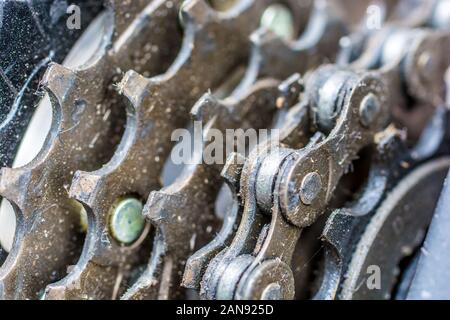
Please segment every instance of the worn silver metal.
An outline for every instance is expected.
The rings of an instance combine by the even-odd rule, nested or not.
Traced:
[[[321,178],[319,174],[315,172],[313,172],[306,175],[302,181],[299,191],[301,200],[304,204],[308,205],[312,204],[319,194],[323,186]]]
[[[361,104],[359,112],[360,112],[360,120],[363,125],[367,127],[368,127],[375,121],[377,116],[379,115],[381,108],[380,103],[374,95],[367,95],[369,96],[365,97]]]

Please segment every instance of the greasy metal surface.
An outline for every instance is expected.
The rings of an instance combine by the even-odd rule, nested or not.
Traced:
[[[356,242],[370,218],[370,214],[376,207],[382,199],[386,191],[390,190],[391,184],[399,178],[405,170],[397,161],[402,159],[407,152],[399,132],[387,129],[383,136],[377,144],[373,158],[373,163],[371,167],[368,179],[359,198],[352,203],[348,207],[336,210],[329,217],[322,233],[321,240],[324,244],[324,269],[321,280],[321,286],[315,294],[314,298],[319,300],[328,299],[336,299],[339,287],[344,278],[346,265],[351,256]]]
[[[334,16],[333,9],[328,6],[319,5],[314,8],[314,13],[309,21],[309,25],[299,40],[287,47],[281,44],[280,40],[275,38],[270,34],[264,34],[262,30],[257,32],[253,36],[253,51],[246,74],[234,92],[229,97],[219,104],[215,105],[206,97],[195,106],[193,111],[197,118],[201,117],[205,126],[211,127],[210,120],[223,122],[224,117],[220,113],[220,109],[241,109],[246,110],[250,108],[245,105],[252,103],[254,110],[260,110],[265,104],[274,108],[280,102],[276,94],[277,90],[274,85],[265,88],[261,88],[262,81],[256,80],[268,76],[279,79],[287,76],[294,71],[303,73],[313,66],[318,64],[320,60],[333,59],[334,53],[329,48],[337,48],[338,43],[336,33],[342,33],[345,29],[342,23]],[[220,166],[216,168],[205,165],[199,165],[195,170],[203,173],[196,183],[186,183],[185,190],[191,188],[190,194],[193,196],[201,190],[205,193],[209,193],[212,200],[208,203],[214,203],[219,191],[220,181],[213,177],[219,178]],[[189,258],[183,280],[183,285],[192,288],[198,288],[199,282],[208,260],[205,255],[212,255],[211,249],[204,248],[201,252]],[[219,128],[223,133],[226,129],[234,126],[215,125],[210,129]],[[195,203],[199,200],[196,196],[190,203],[198,207],[202,206],[202,202]],[[314,60],[309,60],[311,50],[316,52]],[[212,216],[212,206],[209,212],[203,211],[203,215]],[[270,98],[263,100],[256,97],[264,95]],[[213,250],[216,251],[223,246],[219,245]],[[212,189],[210,185],[215,185],[217,189]],[[201,181],[208,181],[208,184],[202,184]],[[217,244],[222,243],[222,240],[216,240]],[[266,120],[264,128],[269,125]],[[189,210],[193,212],[200,212],[197,210]],[[250,111],[250,116],[255,113]],[[287,59],[289,55],[293,59]],[[312,37],[318,39],[313,41]],[[238,115],[237,119],[243,117]]]
[[[236,153],[229,156],[228,160],[222,172],[222,174],[233,193],[234,204],[226,214],[224,223],[219,233],[214,240],[200,250],[191,257],[185,272],[184,282],[192,272],[194,279],[203,276],[201,295],[206,298],[211,295],[208,283],[210,277],[214,276],[213,272],[218,258],[213,259],[203,274],[201,269],[219,252],[227,248],[233,239],[236,227],[239,223],[242,215],[242,210],[240,206],[242,191],[239,187],[239,183],[243,166],[236,162],[240,158],[243,160],[241,155]],[[299,147],[304,145],[308,138],[308,133],[304,131],[307,127],[308,121],[307,113],[303,105],[296,104],[297,98],[301,88],[298,75],[288,80],[280,87],[285,107],[293,106],[279,121],[283,125],[275,125],[275,127],[281,127],[281,136],[284,141],[288,141],[294,145]],[[188,266],[193,266],[193,270],[189,270]]]
[[[436,25],[434,29],[417,28],[428,24],[433,18],[434,10],[423,10],[424,15],[420,19],[408,21],[395,19],[386,24],[382,29],[374,33],[367,34],[365,49],[355,61],[348,61],[354,70],[369,69],[376,71],[381,78],[386,82],[389,89],[389,98],[393,107],[392,112],[396,120],[401,126],[406,126],[413,136],[418,136],[428,120],[431,112],[427,105],[437,107],[442,105],[445,101],[444,80],[446,71],[450,62],[447,53],[450,48],[448,32],[448,26]]]
[[[234,195],[235,203],[224,219],[223,225],[217,236],[207,245],[190,257],[188,261],[183,280],[183,286],[197,287],[208,263],[218,252],[226,247],[231,241],[235,230],[235,226],[239,221],[237,215],[237,199],[240,197],[238,188],[242,166],[238,163],[243,163],[244,157],[236,152],[229,156],[227,163],[222,171],[222,175]],[[289,125],[285,125],[287,133],[292,133],[291,142],[297,141],[301,146],[307,138],[304,134],[302,130],[296,131],[300,124],[306,124],[305,109],[297,107],[292,108],[287,114],[282,110],[282,114],[286,116],[280,119],[287,121]],[[278,107],[282,106],[284,108],[295,104],[298,94],[302,87],[299,81],[298,75],[289,79],[280,85],[280,97],[277,99]]]
[[[284,55],[282,50],[274,50],[277,41],[272,41],[272,45],[269,47],[270,42],[263,44],[263,50],[261,55],[254,51],[253,58],[250,63],[246,78],[242,82],[241,87],[249,82],[259,74],[254,67],[262,64],[278,70],[280,76],[280,71],[285,70],[289,72],[296,71],[303,73],[308,70],[318,62],[308,62],[308,52],[315,51],[318,58],[321,59],[321,53],[325,57],[333,59],[333,54],[328,50],[339,45],[336,41],[336,33],[340,33],[348,29],[343,26],[335,16],[334,8],[319,2],[316,5],[308,26],[304,33],[290,51],[288,50],[284,50]],[[235,222],[236,215],[234,213],[227,217],[222,230],[212,243],[202,249],[188,260],[183,281],[184,286],[193,288],[197,288],[204,269],[212,256],[221,250],[229,237],[230,228]],[[292,66],[288,68],[286,62],[288,54],[291,50],[291,55],[296,54],[298,56],[292,60],[301,62],[298,66]],[[277,59],[271,58],[270,52],[277,52]],[[291,114],[292,119],[296,121],[296,117]],[[280,104],[280,100],[274,103]],[[286,67],[282,68],[283,63]],[[264,64],[260,61],[266,61]],[[305,53],[305,57],[301,56]]]
[[[336,163],[345,164],[345,160],[351,153],[342,146],[344,136],[352,138],[352,135],[344,135],[338,135],[340,140],[336,150],[331,150],[329,154],[337,157],[332,160],[320,162],[320,156],[324,157],[324,155],[318,152],[318,156],[312,158],[309,166],[313,165],[315,167],[303,171],[303,175],[295,171],[291,173],[291,177],[296,177],[296,181],[297,185],[293,187],[290,178],[285,183],[285,194],[292,188],[291,194],[283,195],[283,190],[281,191],[282,195],[281,202],[287,212],[287,217],[293,223],[303,227],[309,225],[317,219],[317,212],[312,204],[317,198],[317,204],[333,195],[333,183],[336,184],[338,179],[347,168],[345,165],[341,167],[342,173],[333,178],[327,177],[327,170],[334,171],[327,167]],[[235,276],[238,272],[232,262],[223,263],[223,265],[229,263],[229,266],[220,268],[220,262],[216,261],[223,259],[227,252],[217,257],[211,264],[206,273],[202,288],[203,296],[207,298],[214,298],[218,297],[228,299],[233,298],[256,298],[255,292],[247,291],[256,289],[254,283],[247,288],[244,287],[239,290],[238,281],[242,281],[243,275]],[[402,89],[402,79],[403,75],[400,69],[405,55],[407,60],[409,56],[414,56],[421,52],[420,48],[423,43],[421,38],[418,45],[413,50],[407,51],[402,55],[398,55],[383,57],[386,61],[384,62],[387,67],[378,74],[380,78],[386,81],[390,90],[390,104],[392,105],[399,100],[404,98],[405,93]],[[368,95],[361,103],[359,111],[361,118],[360,123],[366,127],[371,125],[371,122],[378,121],[380,125],[387,115],[385,107],[387,100],[381,101],[376,101]],[[320,108],[316,116],[319,128],[326,131],[331,129],[334,125],[334,121],[333,116],[341,111],[340,100],[336,104],[336,99],[332,96],[323,98],[323,100],[317,99],[317,104]],[[428,90],[422,90],[422,94],[417,90],[410,90],[417,96],[436,105],[441,103],[442,92],[434,92],[428,89],[440,88],[440,83],[443,83],[443,75],[434,73],[433,76],[434,84],[426,83]],[[252,221],[246,227],[242,227],[243,223],[241,222],[242,229],[246,231],[253,241],[259,241],[268,236],[263,233],[268,231],[263,229],[261,236],[257,239],[257,232],[252,231],[248,228],[258,228],[256,222]],[[342,89],[338,87],[347,81],[344,74],[341,78],[335,76],[337,79],[334,84],[330,79],[328,86],[329,90],[336,90],[337,95]],[[262,196],[263,200],[258,203],[269,210],[277,203],[267,203],[266,199],[271,199],[270,193],[266,196]],[[441,57],[435,57],[437,64],[442,63],[440,70],[446,70],[447,62]],[[243,258],[245,262],[239,262],[241,269],[248,269],[251,262],[247,262],[249,258]],[[409,68],[414,71],[417,78],[423,76],[424,72],[419,68]],[[255,190],[251,190],[258,196],[258,188],[260,184],[272,184],[272,180],[269,178],[268,182],[260,181]],[[367,59],[368,53],[359,62],[355,63],[356,67],[355,69],[359,69],[358,64],[365,60],[369,61],[375,58]],[[250,239],[245,239],[246,243],[240,246],[248,246],[252,247]],[[221,288],[217,277],[221,277],[225,289]],[[233,209],[229,216],[236,217],[236,209]],[[444,54],[445,50],[438,50],[435,55]],[[282,242],[285,243],[292,243],[295,238]],[[361,64],[367,68],[371,66],[366,62]],[[249,276],[250,282],[256,281],[253,276]],[[234,241],[238,242],[239,235],[236,235]],[[263,162],[262,167],[265,171],[271,168],[265,168]],[[315,179],[308,179],[309,176],[318,177]],[[301,212],[301,219],[295,216]],[[424,37],[429,41],[432,36]],[[315,181],[308,185],[307,181]],[[373,43],[368,48],[374,48]],[[305,179],[299,179],[299,177],[305,176]],[[324,177],[324,184],[320,176]],[[376,43],[384,43],[378,40]],[[276,221],[273,217],[274,213],[272,211],[272,218]],[[229,248],[228,253],[233,250]],[[380,109],[384,106],[384,111]],[[348,145],[353,145],[351,141]],[[281,159],[287,155],[282,155]],[[322,171],[322,175],[317,173]],[[331,191],[326,189],[331,187]],[[286,252],[290,252],[288,247]],[[357,134],[356,139],[360,138]],[[327,187],[322,188],[323,184]],[[423,46],[429,48],[432,46]],[[412,59],[414,62],[418,59]],[[378,118],[381,113],[382,117]],[[410,83],[414,83],[413,79]],[[289,257],[289,253],[285,256]],[[310,80],[307,82],[314,82]]]
[[[207,225],[213,225],[214,216],[211,212],[213,203],[220,187],[220,165],[188,165],[176,182],[160,191],[152,192],[143,213],[157,228],[153,250],[149,265],[153,267],[145,273],[126,294],[123,298],[136,297],[133,291],[141,291],[141,297],[166,298],[174,298],[181,296],[179,290],[168,287],[161,289],[161,285],[169,283],[174,284],[180,283],[185,261],[189,258],[198,240],[201,244],[207,236]],[[239,99],[228,104],[222,105],[211,96],[205,96],[198,102],[204,109],[208,105],[211,109],[207,119],[203,118],[205,127],[202,135],[207,136],[213,130],[222,130],[236,128],[251,120],[256,110],[262,111],[268,118],[260,117],[249,123],[253,128],[263,128],[270,120],[270,116],[273,112],[276,87],[277,81],[268,79],[259,81],[246,95],[243,99]],[[164,290],[165,296],[158,295],[158,291]],[[170,279],[164,272],[171,275]],[[204,204],[210,204],[209,208]]]
[[[199,282],[207,264],[214,254],[224,247],[224,243],[229,239],[222,239],[223,232],[220,232],[218,236],[210,243],[188,259],[184,273],[183,280],[183,286],[194,288],[198,288]],[[249,115],[251,116],[251,111],[269,107],[268,114],[274,114],[276,103],[278,97],[276,83],[265,80],[261,80],[250,87],[249,93],[252,93],[248,98],[252,98],[254,92],[262,97],[267,96],[264,100],[260,98],[258,100],[245,98],[232,108],[237,115],[250,111]],[[223,168],[223,166],[218,166],[198,165],[196,169],[196,174],[202,173],[200,182],[189,186],[192,190],[204,190],[204,192],[210,194],[211,200],[209,203],[213,204],[218,195],[221,184],[220,172],[221,168],[225,177],[229,171],[230,175],[229,179],[233,173],[231,168]],[[234,96],[224,100],[222,105],[218,105],[208,113],[202,114],[203,120],[211,129],[218,128],[223,132],[228,127],[223,125],[227,117],[221,114],[229,108],[227,101],[233,101]],[[254,128],[268,128],[270,120],[258,117],[258,121],[252,121],[255,123]],[[226,230],[235,223],[227,217],[222,229]],[[209,211],[204,211],[203,215],[212,216],[214,208],[212,206]],[[216,189],[212,189],[211,185],[205,184],[202,185],[202,181],[211,181]],[[201,101],[197,106],[209,107]],[[267,83],[271,85],[264,88],[260,85]],[[251,109],[245,105],[249,103],[253,104]],[[237,119],[243,119],[243,116],[238,116]],[[203,205],[198,202],[197,207]],[[200,110],[194,107],[194,111]],[[241,126],[246,122],[241,122]],[[239,157],[237,154],[233,157]],[[232,181],[228,182],[232,185]],[[201,224],[197,227],[201,228]],[[195,195],[195,193],[190,194]]]
[[[338,112],[335,127],[330,133],[327,139],[305,150],[301,150],[294,158],[292,164],[282,173],[283,177],[281,181],[280,192],[278,196],[283,213],[290,222],[300,227],[305,227],[315,221],[323,208],[324,203],[328,202],[340,177],[344,174],[348,166],[355,158],[359,150],[373,140],[373,135],[386,124],[388,107],[388,102],[381,81],[369,74],[363,76],[357,80],[350,78],[355,76],[351,74],[347,75],[347,71],[325,67],[317,74],[315,79],[310,79],[311,87],[309,104],[312,110],[320,109],[317,113],[321,113],[320,108],[328,107],[325,101],[333,101]],[[323,182],[324,187],[311,205],[304,204],[297,195],[304,177],[311,172],[315,172],[319,174]],[[380,106],[380,110],[372,123],[367,127],[360,121],[360,107],[366,97],[374,95]],[[346,78],[344,86],[338,89],[335,96],[328,97],[327,94],[319,95],[314,91],[334,84],[334,78]]]
[[[99,37],[104,40],[86,64],[72,69],[51,63],[40,83],[52,100],[53,126],[39,155],[25,167],[0,170],[0,195],[11,201],[17,216],[16,235],[9,255],[0,248],[0,299],[174,299],[195,297],[197,293],[204,299],[293,299],[296,294],[321,299],[347,299],[405,297],[417,263],[404,266],[409,255],[419,246],[430,220],[445,171],[449,168],[449,112],[443,106],[448,101],[450,32],[449,0],[419,2],[406,0],[376,2],[271,0],[208,1],[204,0],[106,0]],[[61,40],[39,27],[39,13],[50,5],[55,19],[64,13],[50,1],[42,1],[39,11],[33,1],[20,5],[13,0],[6,5],[8,16],[24,8],[29,17],[18,20],[0,20],[0,33],[37,24],[37,32],[49,45],[38,49],[32,41],[26,54],[36,51],[36,61],[23,63],[23,76],[17,73],[16,66],[1,70],[0,111],[13,105],[2,101],[11,98],[21,101],[6,123],[7,112],[0,112],[0,120],[9,125],[20,119],[22,124],[11,126],[13,135],[1,143],[0,158],[10,164],[32,109],[27,106],[36,100],[30,89],[35,88],[41,71],[53,56],[61,60],[79,32]],[[209,163],[206,157],[211,139],[232,129],[279,128],[279,136],[260,137],[256,148],[230,153],[224,141],[219,163]],[[194,128],[200,124],[203,130],[193,157],[197,162],[175,167],[170,153],[177,150],[173,136],[175,129]],[[375,264],[381,266],[382,290],[370,290],[364,284],[367,267]],[[95,9],[83,7],[88,20],[97,14],[102,2],[95,0]],[[9,90],[26,79],[24,91],[11,95],[1,93]],[[304,229],[312,232],[309,236],[301,236]],[[416,193],[428,194],[423,201]],[[2,37],[12,46],[19,44]]]

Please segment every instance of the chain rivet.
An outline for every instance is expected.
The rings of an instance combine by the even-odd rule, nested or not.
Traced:
[[[361,103],[359,111],[360,115],[360,120],[363,126],[368,127],[372,124],[378,115],[381,109],[380,103],[378,99],[375,95],[371,93],[365,97]]]
[[[261,300],[281,300],[283,296],[282,293],[282,289],[279,283],[271,283],[265,288],[261,296]]]
[[[300,189],[300,198],[302,202],[306,205],[311,205],[313,202],[318,196],[322,188],[322,180],[320,176],[317,172],[314,172],[307,174],[302,181]]]

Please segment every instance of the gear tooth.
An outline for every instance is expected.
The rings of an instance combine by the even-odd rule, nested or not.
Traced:
[[[264,38],[268,33],[266,29],[264,28],[259,28],[250,35],[250,40],[253,46],[257,46],[261,43]]]
[[[126,73],[124,77],[118,86],[119,93],[125,97],[130,103],[132,108],[136,111],[142,103],[142,101],[145,95],[146,88],[148,83],[148,79],[136,72],[131,70]]]
[[[151,222],[155,224],[159,224],[163,220],[167,219],[166,212],[171,210],[167,210],[175,203],[172,201],[177,201],[176,197],[173,196],[162,191],[153,191],[150,195],[146,204],[143,210],[143,216]]]
[[[217,99],[214,95],[210,93],[205,93],[194,106],[191,111],[191,115],[193,119],[197,121],[201,121],[205,122],[208,121],[211,116],[212,115],[216,114],[216,111],[219,105],[219,101]]]
[[[240,177],[245,161],[245,157],[238,153],[232,152],[228,157],[224,167],[221,173],[221,175],[225,180],[228,184],[236,190],[238,188]]]
[[[43,297],[43,300],[66,300],[66,295],[65,288],[60,286],[54,285],[53,284],[46,287],[48,288],[45,289],[45,293]]]
[[[59,281],[54,283],[48,284],[45,289],[45,300],[76,299],[88,300],[93,298],[86,292],[80,293],[79,291],[87,277],[92,281],[92,278],[96,276],[98,271],[103,267],[95,263],[94,263],[90,255],[81,258],[77,265],[73,266],[66,277]]]
[[[66,99],[72,89],[76,78],[76,74],[71,70],[59,64],[54,63],[49,66],[43,78],[41,84],[47,91],[52,96],[60,102]]]
[[[183,274],[182,281],[180,285],[185,288],[199,290],[200,288],[201,276],[205,268],[207,261],[212,258],[211,255],[212,251],[208,252],[208,246],[212,246],[210,242],[209,244],[189,257],[187,261],[185,269]]]
[[[254,32],[250,35],[250,40],[253,46],[261,47],[262,46],[268,43],[272,43],[272,42],[280,39],[276,34],[265,28],[260,28]]]
[[[2,168],[0,172],[0,194],[7,199],[19,207],[24,207],[25,193],[26,187],[31,176],[31,174],[29,171],[10,168]]]
[[[299,97],[300,93],[304,90],[303,79],[299,73],[295,73],[286,80],[281,83],[278,88],[279,96],[277,100],[276,104],[278,108],[289,107],[294,104],[295,104]]]
[[[190,257],[189,258],[189,268],[186,268],[180,285],[185,288],[192,289],[197,289],[198,287],[196,284],[198,280],[196,275],[200,273],[201,269],[199,266],[198,259],[197,257],[192,256]]]
[[[95,175],[91,173],[79,171],[75,173],[69,193],[70,197],[75,199],[91,207],[92,207],[95,201],[95,194],[98,189],[103,182],[101,176]]]
[[[189,22],[193,22],[197,25],[202,25],[206,24],[214,13],[213,9],[210,6],[205,0],[187,0],[182,6],[180,11],[181,19],[184,26]]]
[[[342,240],[339,236],[342,225],[351,224],[352,220],[356,219],[356,216],[353,216],[350,208],[341,208],[333,211],[330,216],[324,228],[320,237],[321,241],[325,242],[332,246],[339,254],[343,254],[343,247],[347,244],[342,242]]]

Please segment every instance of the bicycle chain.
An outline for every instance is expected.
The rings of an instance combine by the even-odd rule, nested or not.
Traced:
[[[211,275],[203,284],[203,290],[208,298],[231,299],[262,299],[276,296],[284,299],[293,298],[293,279],[289,265],[301,228],[312,224],[322,212],[345,169],[357,155],[358,151],[371,141],[371,137],[383,124],[383,115],[365,127],[358,118],[360,105],[367,103],[368,98],[378,100],[381,116],[386,110],[386,100],[380,83],[369,75],[361,76],[331,67],[321,67],[308,80],[304,107],[313,110],[318,106],[322,107],[325,101],[342,105],[339,118],[329,136],[316,135],[306,147],[297,151],[280,147],[265,154],[251,156],[249,162],[244,166],[241,181],[241,191],[243,199],[243,211],[239,228],[229,248],[217,256],[209,266]],[[269,213],[270,221],[264,220],[264,212]],[[349,137],[348,141],[342,141],[344,136]],[[327,96],[322,92],[333,92]],[[337,83],[341,87],[333,88]]]
[[[191,112],[197,121],[201,121],[206,129],[203,134],[206,138],[214,129],[224,133],[225,129],[238,128],[248,123],[255,128],[267,127],[276,105],[278,81],[267,78],[282,78],[294,70],[301,71],[306,70],[306,66],[318,63],[308,59],[307,51],[315,50],[319,53],[324,52],[323,57],[327,56],[326,50],[334,52],[329,49],[337,46],[335,34],[339,33],[341,22],[335,19],[329,9],[319,6],[310,21],[313,26],[322,26],[323,31],[314,35],[318,39],[305,45],[304,37],[288,46],[279,39],[263,30],[258,31],[252,36],[253,48],[247,71],[237,88],[228,97],[221,101],[217,100],[212,94],[207,94],[198,101]],[[143,212],[158,229],[150,264],[152,268],[141,277],[127,293],[125,298],[141,298],[153,291],[151,298],[157,298],[161,283],[179,283],[185,262],[192,252],[193,248],[192,240],[202,243],[206,226],[213,215],[211,206],[208,211],[204,209],[204,203],[213,203],[219,191],[220,183],[219,174],[221,166],[199,164],[195,166],[188,166],[175,183],[158,192],[153,192]],[[162,269],[173,277],[170,281],[163,279]],[[264,114],[268,117],[256,117],[256,110],[266,110]],[[297,57],[292,59],[280,59],[276,57],[289,55]],[[170,285],[163,290],[170,295]],[[313,58],[319,60],[323,55],[319,54]],[[195,261],[195,268],[203,269]],[[180,261],[175,267],[172,261]],[[304,32],[308,35],[311,27]],[[190,286],[185,279],[185,285]],[[277,51],[272,50],[276,47]]]
[[[250,224],[254,228],[258,224],[254,215],[257,215],[253,206],[247,207],[244,200],[244,215],[248,214],[247,220],[242,221],[238,231],[230,248],[217,256],[210,265],[204,280],[203,287],[203,296],[210,299],[219,298],[231,299],[232,298],[248,298],[253,299],[276,296],[278,298],[291,298],[293,294],[292,289],[293,279],[288,266],[290,257],[294,248],[291,246],[297,242],[299,235],[290,239],[288,238],[277,239],[277,230],[281,234],[285,236],[289,234],[284,226],[280,222],[279,230],[265,226],[266,229],[262,228],[261,235],[259,236],[252,234]],[[327,189],[322,186],[322,178],[318,173],[311,170],[310,177],[295,173],[291,175],[295,177],[296,188],[286,183],[284,191],[292,187],[295,191],[293,192],[297,202],[303,202],[303,204],[310,205],[310,201],[309,196],[317,197],[317,189]],[[402,76],[399,70],[404,59],[404,55],[397,55],[393,60],[386,63],[387,67],[379,71],[378,75],[389,83],[391,99],[395,102],[397,97],[392,98],[394,94],[398,94],[401,90]],[[329,101],[334,102],[336,98],[329,98],[329,100],[324,100],[320,105],[322,110],[316,113],[317,121],[321,130],[329,130],[332,126],[331,122],[339,116],[340,107],[335,104],[330,104]],[[265,257],[262,253],[259,261],[249,254],[255,246],[252,242],[259,241],[255,243],[261,251],[264,245],[260,242],[272,232],[275,234],[276,243],[289,243],[293,244],[284,251],[278,246],[274,245],[273,253],[277,260],[269,254]],[[273,197],[281,197],[276,191],[272,191],[267,195],[263,196],[262,206],[268,211],[272,210],[272,220],[276,221],[275,215],[280,203],[274,202]],[[379,103],[372,97],[367,97],[369,106],[371,106],[372,112],[366,113],[361,109],[362,122],[368,124],[380,112],[379,107]],[[258,190],[267,188],[266,184],[272,186],[275,180],[273,177],[265,177],[251,190],[251,194],[256,192],[256,197],[258,197]],[[307,213],[308,207],[305,207],[301,217],[306,220],[300,221],[291,218],[289,222],[294,224],[298,223],[304,227],[311,223],[311,219]],[[415,46],[416,50],[412,50],[408,53],[415,57],[419,56],[418,52],[423,56],[423,43],[433,37],[428,36],[420,39],[419,45]],[[362,60],[354,63],[353,67],[359,68],[370,65],[366,62],[360,63],[365,60],[373,63],[373,55],[372,53],[369,60],[366,55]],[[284,155],[279,155],[275,153],[274,157],[279,164],[274,166],[273,170],[278,170],[283,167]],[[442,102],[440,94],[435,94],[434,98],[427,96],[423,100],[430,100],[436,105]],[[440,73],[434,80],[438,83],[437,88],[443,82],[442,71],[447,69],[441,65]],[[327,168],[326,164],[313,159],[311,161],[314,166],[318,166],[317,170]],[[281,206],[288,207],[290,198],[285,195],[281,200]],[[306,198],[299,201],[298,192],[302,198],[302,184],[306,184],[303,196]],[[437,56],[436,59],[444,65],[448,65],[444,58]],[[415,79],[420,78],[416,75],[421,75],[422,70],[417,71],[413,68]],[[437,50],[435,55],[444,54],[445,50]],[[338,90],[332,87],[322,91]],[[283,259],[286,252],[288,265]],[[331,154],[340,155],[336,149]],[[386,41],[377,41],[377,43],[390,43]],[[413,86],[418,89],[417,80]],[[270,244],[268,244],[266,249],[270,252]],[[375,50],[369,50],[366,52],[380,52]],[[290,211],[291,214],[295,216],[295,211]],[[312,218],[313,221],[317,219],[317,215]],[[280,269],[278,274],[274,271],[279,268]],[[429,92],[423,90],[418,92],[427,92],[425,95]],[[409,60],[417,61],[417,58]],[[442,44],[442,37],[439,42]],[[256,248],[253,255],[256,255]],[[312,186],[308,187],[309,182]],[[257,170],[255,166],[253,171]],[[326,106],[327,102],[330,107]],[[291,180],[287,180],[292,184]],[[242,234],[238,233],[242,230]],[[311,188],[314,190],[307,190]]]
[[[184,272],[182,286],[189,288],[198,289],[202,275],[207,265],[214,255],[223,249],[231,241],[230,234],[236,222],[236,215],[227,213],[222,229],[213,241],[199,251],[189,257]],[[292,105],[292,101],[299,92],[302,86],[299,80],[299,75],[295,75],[279,85],[278,90],[273,90],[272,96],[270,100],[272,106],[276,105],[281,108],[281,112],[289,106]],[[216,168],[222,170],[222,176],[228,184],[230,188],[234,190],[235,197],[237,198],[238,190],[236,190],[236,186],[241,169],[233,163],[227,164],[222,168]],[[293,108],[282,118],[288,121],[295,121],[302,116],[302,111],[297,108]],[[219,195],[220,179],[217,174],[216,188],[215,192],[211,193],[212,199],[216,199]],[[242,160],[243,155],[233,154],[232,157],[233,161],[237,161]],[[301,137],[296,136],[291,139],[301,140],[297,144],[305,143],[306,136],[301,139]],[[202,167],[213,169],[212,167],[203,165]],[[199,188],[196,186],[192,185],[192,188]],[[212,179],[212,175],[206,179]],[[207,186],[204,185],[206,191]]]

